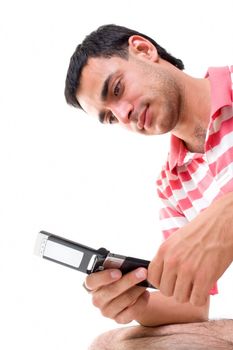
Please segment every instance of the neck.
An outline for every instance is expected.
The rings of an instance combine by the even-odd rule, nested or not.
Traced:
[[[176,136],[183,140],[185,144],[189,151],[203,153],[207,127],[208,127],[210,115],[210,104],[211,100],[210,93],[210,84],[208,79],[197,79],[189,76],[185,74],[184,76],[183,83],[181,87],[182,91],[182,100],[180,112],[180,117],[178,122],[172,133]]]

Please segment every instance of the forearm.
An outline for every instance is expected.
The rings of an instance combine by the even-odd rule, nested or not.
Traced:
[[[163,296],[160,292],[151,293],[147,306],[144,311],[136,321],[140,324],[144,326],[157,326],[161,325],[177,323],[181,323],[200,322],[208,320],[209,306],[209,298],[205,305],[200,307],[196,307],[189,303],[179,303],[175,301],[174,297],[167,297]]]

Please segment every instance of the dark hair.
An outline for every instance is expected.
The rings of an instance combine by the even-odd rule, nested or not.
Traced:
[[[150,41],[156,48],[160,57],[169,62],[181,70],[185,69],[182,61],[172,56],[152,39],[144,34],[125,27],[112,24],[100,26],[97,30],[92,32],[84,39],[82,43],[78,45],[74,53],[71,57],[65,84],[65,96],[67,103],[78,108],[82,108],[76,98],[76,94],[79,86],[82,69],[86,65],[89,58],[99,57],[110,58],[113,56],[117,56],[126,59],[128,58],[128,40],[131,35],[139,35]]]

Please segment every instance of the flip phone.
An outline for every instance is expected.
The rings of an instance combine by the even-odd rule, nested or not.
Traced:
[[[146,260],[130,257],[112,253],[104,248],[95,249],[50,233],[45,231],[40,231],[37,238],[35,246],[35,254],[43,258],[63,265],[75,269],[84,273],[89,274],[111,268],[120,269],[123,275],[139,267],[147,268],[150,262]],[[137,285],[156,289],[146,279]]]

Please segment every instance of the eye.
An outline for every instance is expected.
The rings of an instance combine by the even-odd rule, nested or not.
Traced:
[[[118,122],[117,118],[114,116],[115,115],[111,113],[108,118],[108,123],[110,124],[114,124]]]
[[[119,80],[118,82],[114,88],[113,93],[115,97],[116,95],[116,97],[120,94],[121,86],[121,84]]]

